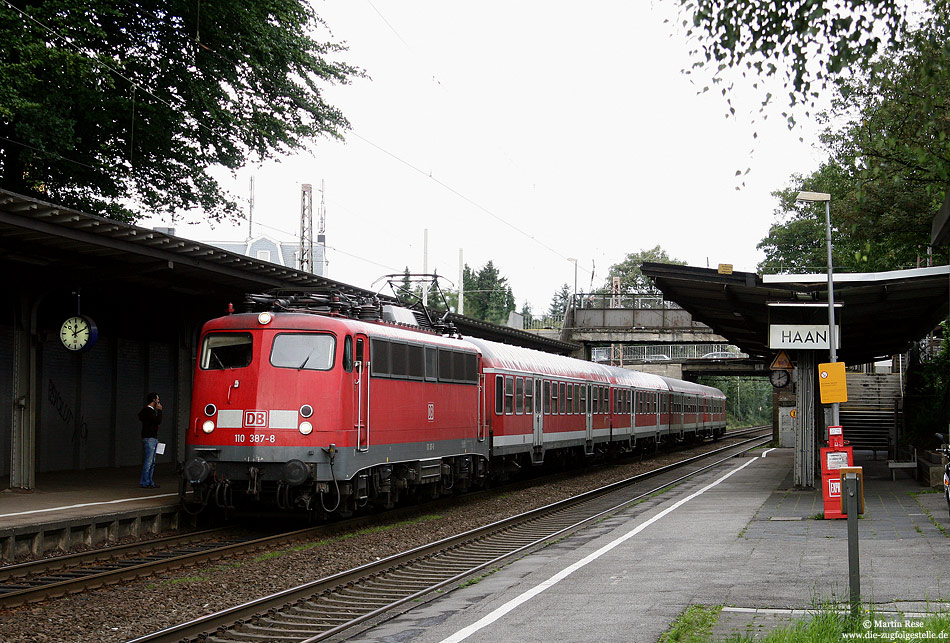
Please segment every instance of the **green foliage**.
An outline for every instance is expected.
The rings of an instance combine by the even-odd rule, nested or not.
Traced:
[[[97,214],[130,220],[150,212],[178,212],[198,207],[212,220],[237,216],[237,206],[207,170],[215,165],[234,170],[247,164],[250,157],[261,160],[302,148],[306,142],[325,136],[338,137],[349,126],[342,113],[322,100],[322,87],[363,75],[360,70],[330,58],[345,50],[338,44],[316,41],[311,35],[324,26],[308,4],[299,0],[237,3],[215,0],[196,2],[133,3],[16,0],[0,4],[0,165],[0,187],[40,197]]]
[[[705,376],[698,379],[700,383],[720,389],[726,396],[727,426],[732,427],[752,426],[772,423],[772,386],[766,378],[758,377],[714,376]]]
[[[686,265],[685,261],[672,258],[658,245],[653,248],[627,254],[623,261],[610,267],[605,288],[605,292],[610,292],[613,277],[620,277],[621,283],[621,293],[659,295],[659,291],[650,279],[642,274],[641,267],[644,262],[651,262],[678,265]]]
[[[553,296],[549,308],[548,315],[551,317],[557,317],[566,313],[567,307],[571,298],[571,289],[569,285],[565,283]]]
[[[515,298],[506,277],[502,277],[499,270],[490,261],[477,272],[466,265],[463,270],[464,291],[465,303],[464,309],[465,315],[495,324],[506,324],[509,312],[514,311],[516,307]]]
[[[830,2],[826,0],[788,0],[780,2],[762,2],[758,0],[679,0],[684,15],[682,22],[688,36],[700,44],[689,53],[695,60],[694,69],[713,69],[715,84],[721,81],[720,72],[727,68],[739,68],[752,77],[783,76],[789,91],[789,104],[813,104],[816,96],[844,70],[868,64],[881,46],[882,35],[890,43],[898,42],[905,28],[904,4],[895,0],[867,0],[863,2]],[[729,104],[729,112],[734,113],[729,96],[731,85],[721,89]],[[771,94],[765,94],[763,106],[772,100]],[[791,115],[786,115],[791,126],[795,123]]]
[[[941,324],[942,339],[935,354],[922,360],[912,360],[907,370],[905,387],[904,412],[905,437],[907,444],[920,448],[928,448],[936,446],[942,442],[950,442],[950,358],[950,325],[946,321]],[[946,436],[942,441],[935,437],[935,433],[941,433]]]

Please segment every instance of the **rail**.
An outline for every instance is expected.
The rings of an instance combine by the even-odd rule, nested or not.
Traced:
[[[721,464],[771,439],[769,433],[636,476],[562,501],[326,578],[315,581],[138,638],[130,642],[202,640],[212,631],[216,642],[256,640],[313,642],[335,636],[348,629],[418,600],[434,591],[447,588],[530,550],[562,537],[678,484],[684,480]],[[672,479],[663,479],[660,485],[645,491],[638,483],[697,463],[703,458],[732,450],[729,455]]]

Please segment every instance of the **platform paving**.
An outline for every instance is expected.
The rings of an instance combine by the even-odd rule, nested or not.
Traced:
[[[847,521],[815,520],[823,508],[819,492],[791,489],[792,450],[770,450],[766,457],[740,458],[601,523],[526,556],[462,588],[447,593],[348,639],[358,641],[427,643],[445,641],[493,642],[515,640],[527,643],[559,641],[655,641],[689,605],[726,606],[714,631],[714,640],[727,638],[734,633],[762,633],[805,613],[784,614],[776,610],[807,610],[824,601],[848,601]],[[884,462],[865,463],[867,515],[859,522],[863,598],[882,614],[895,609],[910,613],[936,611],[950,604],[950,522],[942,494],[928,493],[907,476],[893,482]],[[719,479],[719,484],[693,495]]]

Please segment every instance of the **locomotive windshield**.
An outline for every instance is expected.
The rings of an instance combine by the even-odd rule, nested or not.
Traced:
[[[285,333],[277,335],[274,339],[271,355],[271,364],[276,367],[291,368],[302,370],[329,370],[333,367],[335,348],[335,339],[332,335],[312,334],[296,334]]]
[[[203,370],[220,370],[247,367],[252,361],[252,337],[250,333],[213,333],[206,336],[202,350],[200,365]]]

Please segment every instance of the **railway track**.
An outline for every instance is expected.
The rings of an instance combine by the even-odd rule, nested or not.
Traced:
[[[207,641],[217,643],[260,640],[310,643],[335,636],[360,624],[378,618],[393,610],[500,565],[521,554],[567,535],[610,514],[615,513],[671,486],[714,467],[772,439],[769,433],[636,476],[581,495],[338,574],[290,589],[135,639],[129,643],[180,641]],[[657,486],[647,489],[641,483],[658,475],[664,478]],[[690,470],[682,475],[669,476],[685,466]],[[719,454],[712,462],[700,462]]]
[[[11,607],[82,592],[107,585],[113,585],[175,569],[203,564],[246,553],[275,549],[290,543],[323,538],[354,531],[378,524],[380,515],[370,515],[330,524],[311,527],[263,537],[234,537],[231,526],[154,539],[141,543],[134,543],[0,567],[0,607]],[[398,509],[384,513],[383,520],[398,522],[458,501],[454,496],[420,506]],[[553,476],[518,483],[514,488],[538,485],[572,474],[558,474]],[[737,438],[763,431],[761,426],[730,432],[725,438]],[[494,493],[490,490],[466,495],[470,497],[483,493]],[[508,492],[513,486],[505,486]]]

